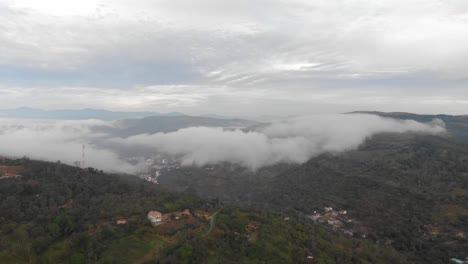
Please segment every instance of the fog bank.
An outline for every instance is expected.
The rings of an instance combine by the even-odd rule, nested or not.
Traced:
[[[103,135],[93,133],[91,127],[99,125],[111,126],[111,123],[97,120],[77,121],[28,120],[0,119],[0,155],[16,157],[21,157],[25,156],[34,159],[50,161],[54,162],[60,160],[61,162],[73,165],[75,161],[81,161],[82,149],[82,145],[86,143],[86,165],[92,167],[112,172],[134,173],[143,167],[140,164],[134,165],[120,158],[118,154],[91,144],[89,144],[89,140]]]
[[[296,118],[272,124],[257,131],[245,132],[241,130],[225,130],[221,128],[194,127],[183,129],[170,133],[143,134],[126,138],[116,138],[110,139],[115,143],[130,147],[140,146],[146,148],[154,148],[157,152],[170,154],[180,157],[182,164],[200,166],[225,162],[235,163],[254,170],[280,162],[295,163],[302,163],[315,156],[327,152],[340,152],[355,149],[368,138],[376,134],[385,132],[402,133],[409,132],[425,134],[437,134],[445,132],[444,123],[440,120],[435,120],[430,123],[425,124],[414,121],[384,118],[372,115],[324,115]]]
[[[28,120],[0,119],[0,155],[20,157],[27,156],[33,159],[56,161],[72,164],[81,160],[82,144],[86,144],[86,165],[113,172],[135,173],[146,169],[143,161],[154,153],[168,154],[178,158],[182,164],[200,166],[225,162],[234,163],[253,170],[280,162],[293,163],[302,163],[317,155],[328,152],[336,153],[358,148],[367,138],[379,133],[387,132],[400,133],[410,132],[425,134],[437,134],[445,132],[444,123],[438,119],[426,124],[409,120],[405,121],[380,117],[372,115],[356,115],[322,115],[289,119],[247,132],[239,129],[229,130],[221,128],[191,127],[168,133],[144,134],[124,138],[109,134],[94,132],[93,127],[109,126],[115,128],[115,123],[95,120],[79,121]]]

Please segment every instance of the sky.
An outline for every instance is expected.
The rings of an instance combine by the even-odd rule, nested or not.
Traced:
[[[219,0],[94,0],[67,1],[59,0],[0,0],[0,88],[1,108],[32,107],[47,109],[64,109],[97,108],[122,111],[182,112],[189,114],[217,114],[233,116],[279,116],[341,113],[356,110],[402,111],[424,113],[468,114],[468,2],[464,0],[240,0],[233,1]]]

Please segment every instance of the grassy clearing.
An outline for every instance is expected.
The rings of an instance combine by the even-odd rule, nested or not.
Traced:
[[[102,259],[102,263],[135,263],[135,260],[142,259],[149,256],[156,256],[156,253],[164,247],[167,243],[155,232],[150,228],[143,228],[134,234],[129,235],[116,240],[112,242],[104,253]]]

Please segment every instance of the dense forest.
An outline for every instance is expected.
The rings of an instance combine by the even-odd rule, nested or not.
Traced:
[[[191,195],[171,193],[158,186],[145,182],[134,176],[106,174],[91,167],[85,170],[61,164],[35,161],[25,158],[14,160],[2,159],[0,166],[14,166],[22,169],[21,177],[0,179],[0,263],[288,263],[406,263],[405,259],[391,248],[336,233],[299,215],[291,215],[229,206],[216,200],[202,200]],[[171,219],[158,226],[152,226],[147,218],[147,213],[152,210],[167,212],[189,209],[193,215],[178,220]],[[194,216],[197,211],[207,212],[211,219]]]
[[[464,259],[468,254],[468,241],[465,237],[468,233],[468,149],[466,141],[448,135],[442,136],[432,136],[416,134],[381,134],[368,139],[358,150],[341,153],[331,153],[319,156],[299,166],[294,166],[285,164],[263,169],[253,173],[234,166],[220,165],[210,169],[190,168],[169,172],[161,177],[161,184],[175,191],[194,193],[207,198],[219,197],[221,200],[265,210],[310,215],[324,207],[330,207],[348,210],[351,217],[362,224],[359,228],[366,229],[366,240],[396,249],[409,260],[419,263],[446,263],[452,258]]]
[[[392,243],[392,247],[403,253],[411,260],[423,263],[446,263],[450,258],[457,257],[463,260],[468,254],[468,242],[464,236],[468,231],[468,149],[463,145],[457,144],[448,138],[405,135],[381,135],[369,140],[359,150],[336,156],[327,155],[314,159],[276,179],[271,191],[263,196],[273,204],[294,206],[297,210],[309,213],[312,207],[329,206],[349,209],[355,218],[365,223],[372,232],[374,242],[388,238]],[[437,232],[429,230],[436,228]]]

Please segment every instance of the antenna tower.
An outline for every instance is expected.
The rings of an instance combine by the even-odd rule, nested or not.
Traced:
[[[85,144],[83,144],[82,147],[82,155],[81,168],[84,169],[85,169]]]

